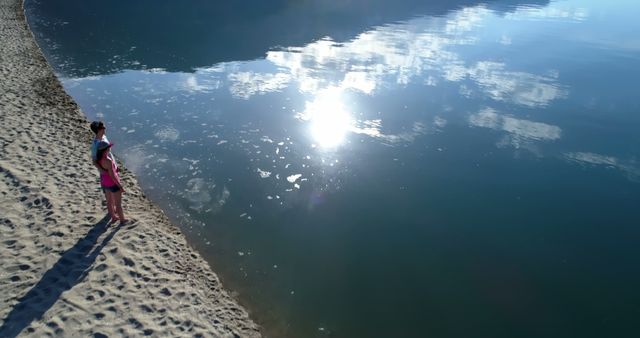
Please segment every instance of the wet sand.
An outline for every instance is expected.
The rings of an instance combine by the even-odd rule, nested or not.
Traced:
[[[259,327],[249,318],[248,313],[225,290],[207,263],[188,244],[177,226],[171,224],[163,212],[145,197],[132,173],[123,168],[122,175],[127,191],[124,195],[125,214],[133,221],[127,224],[108,223],[96,171],[90,160],[91,134],[88,121],[77,105],[65,92],[41,53],[26,23],[21,0],[0,0],[0,336],[79,336],[88,337],[127,336],[260,337]]]

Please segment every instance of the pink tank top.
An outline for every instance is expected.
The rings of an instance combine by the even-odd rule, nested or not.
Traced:
[[[112,187],[116,185],[116,183],[111,177],[106,169],[107,168],[102,167],[102,163],[98,164],[105,170],[100,173],[100,182],[102,187]],[[110,161],[114,175],[118,178],[118,168],[115,161],[114,160],[110,160]]]

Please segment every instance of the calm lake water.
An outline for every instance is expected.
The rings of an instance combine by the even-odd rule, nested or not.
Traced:
[[[263,1],[27,1],[27,15],[45,53],[64,85],[90,119],[105,119],[116,154],[138,177],[146,193],[169,214],[271,337],[633,337],[640,331],[640,93],[640,3],[634,0],[496,1],[353,0]]]

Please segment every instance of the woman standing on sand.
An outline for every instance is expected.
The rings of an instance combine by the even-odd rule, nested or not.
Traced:
[[[98,163],[100,158],[98,156],[98,144],[102,141],[110,143],[106,135],[106,128],[105,124],[101,121],[93,121],[90,125],[90,129],[94,132],[95,136],[92,143],[91,150],[92,162],[94,166],[98,169],[99,176],[105,171]],[[116,214],[112,204],[107,203],[108,212],[110,217]],[[105,195],[105,199],[109,201],[107,194],[107,190],[103,189]],[[113,160],[113,157],[110,152],[106,154]]]
[[[110,156],[110,151],[112,144],[101,140],[97,145],[97,163],[101,169],[100,176],[100,180],[101,186],[105,194],[107,202],[107,207],[110,217],[114,220],[118,220],[122,223],[127,221],[124,216],[122,205],[122,193],[124,192],[118,172],[118,168],[112,156]]]

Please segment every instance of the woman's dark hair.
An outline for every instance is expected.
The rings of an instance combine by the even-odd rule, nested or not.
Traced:
[[[104,129],[104,123],[101,121],[93,121],[90,126],[90,128],[96,135],[100,129]]]

